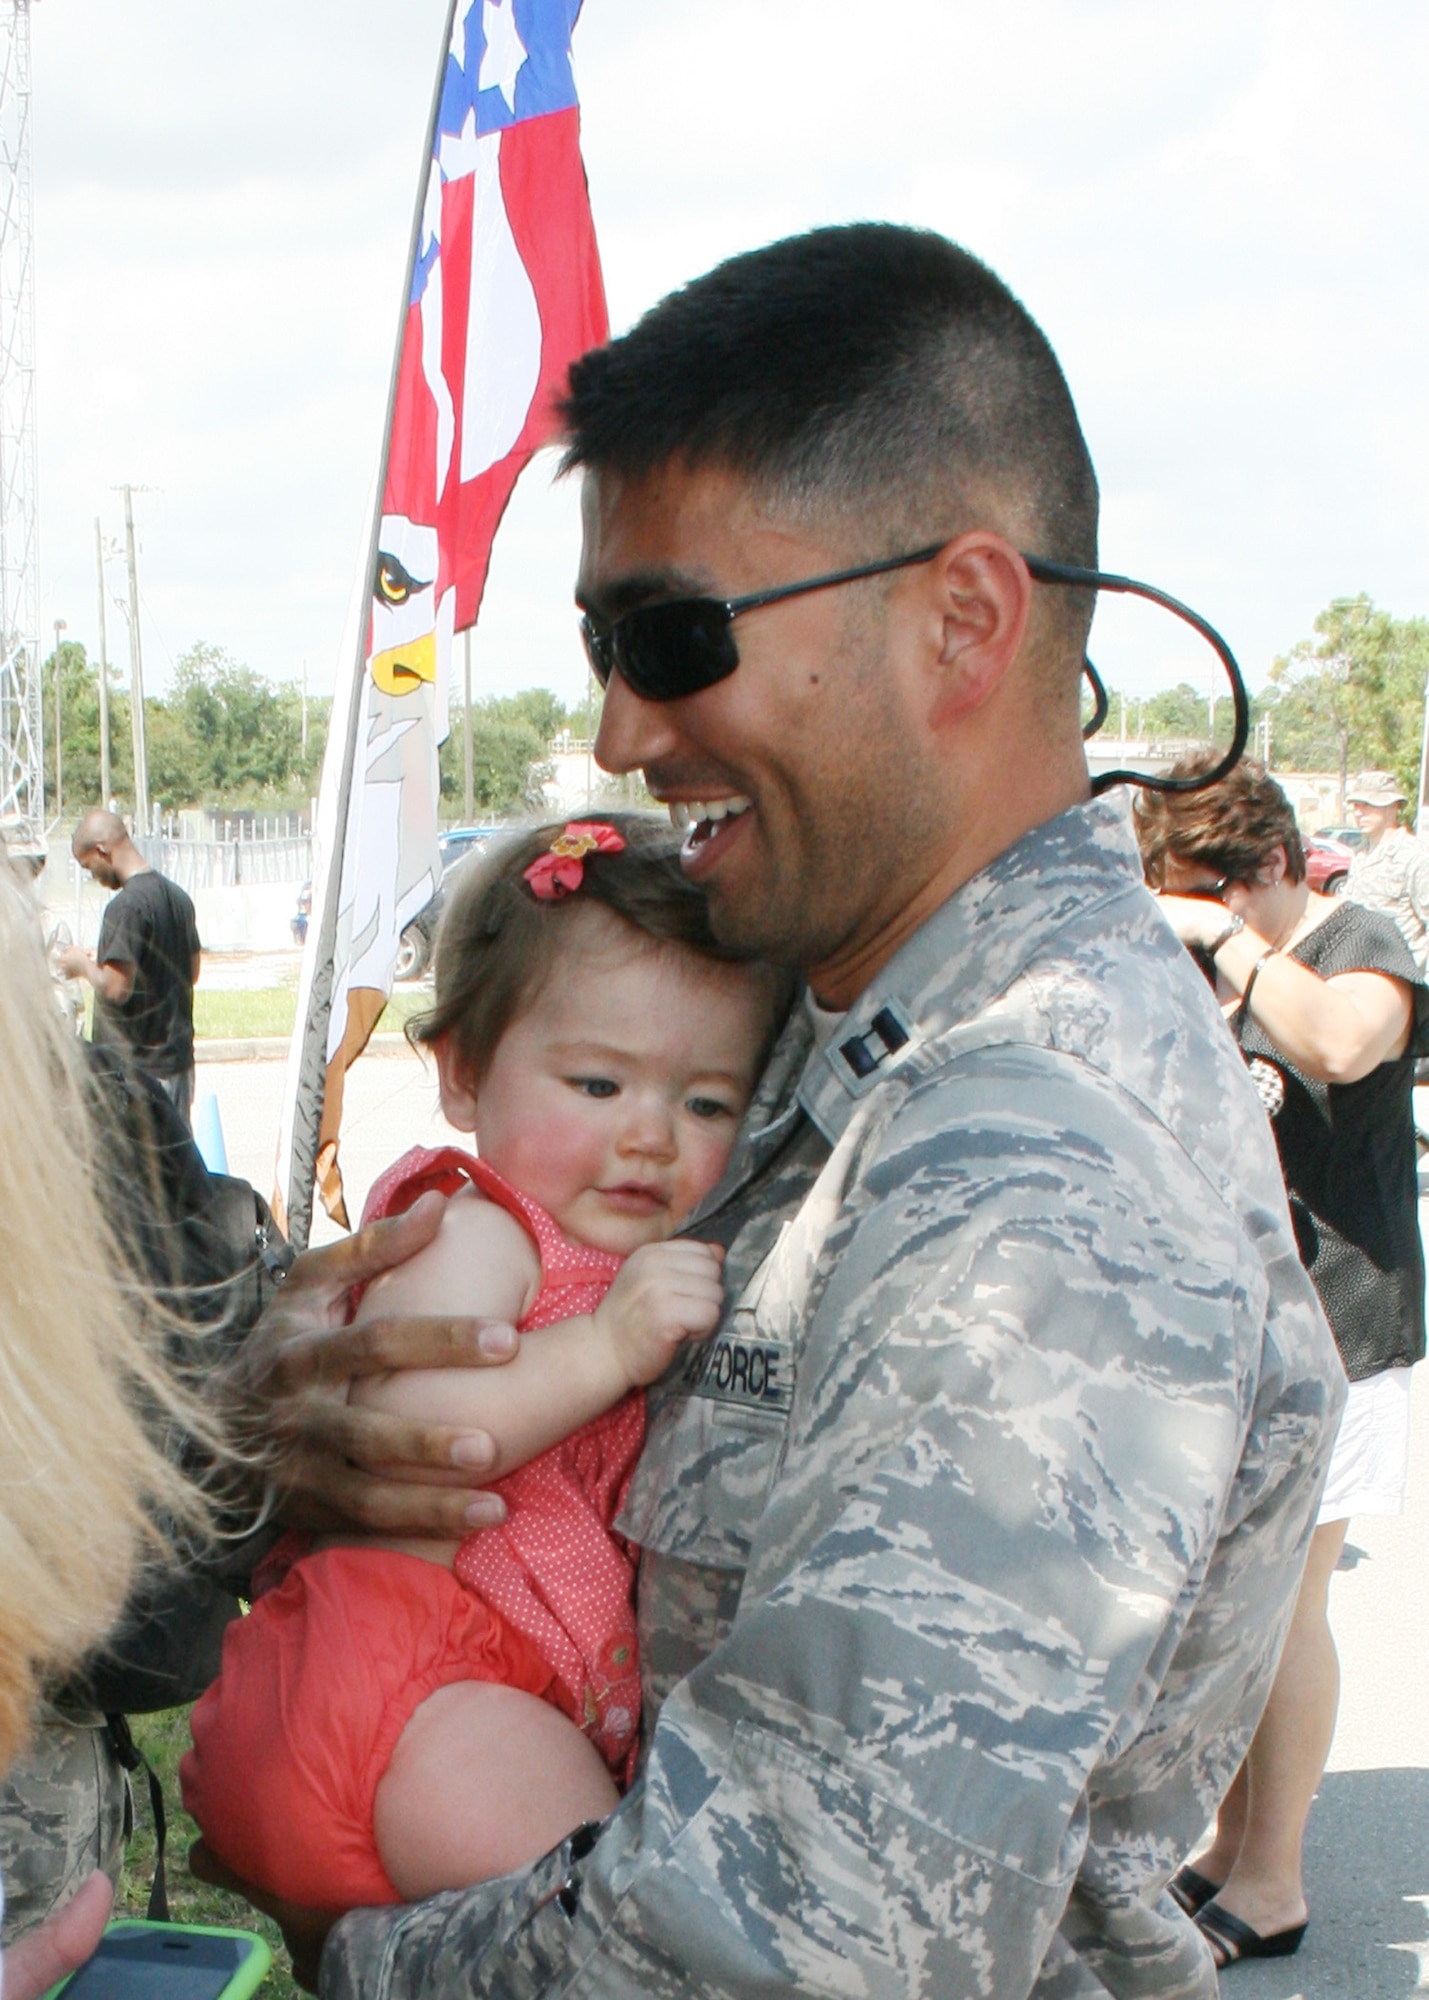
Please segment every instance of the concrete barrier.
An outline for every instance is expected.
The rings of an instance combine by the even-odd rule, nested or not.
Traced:
[[[200,938],[205,950],[224,952],[280,950],[294,943],[290,922],[297,905],[297,885],[281,884],[199,889],[193,893]]]
[[[199,889],[193,894],[201,942],[205,950],[218,952],[273,951],[292,946],[291,919],[297,907],[298,883],[286,884],[259,884]],[[53,858],[42,879],[46,908],[69,926],[77,942],[92,949],[97,942],[101,917],[110,893],[97,885],[66,856],[58,866]]]

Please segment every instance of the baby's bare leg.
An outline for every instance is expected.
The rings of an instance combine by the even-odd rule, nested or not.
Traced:
[[[381,1862],[399,1895],[412,1902],[443,1890],[465,1887],[528,1864],[551,1849],[584,1820],[606,1817],[618,1803],[618,1794],[600,1753],[574,1725],[549,1704],[525,1692],[487,1683],[458,1682],[439,1689],[420,1705],[403,1731],[374,1799],[374,1833]]]

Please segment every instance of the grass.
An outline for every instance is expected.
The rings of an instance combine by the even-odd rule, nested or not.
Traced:
[[[289,1035],[294,1024],[297,997],[294,989],[282,987],[253,990],[205,990],[201,985],[194,991],[194,1026],[196,1039],[240,1039]]]
[[[239,1898],[195,1880],[187,1870],[186,1855],[199,1830],[181,1807],[177,1765],[189,1742],[187,1707],[130,1719],[134,1737],[163,1784],[168,1823],[166,1875],[172,1921],[232,1927],[261,1933],[274,1953],[274,1967],[259,1989],[261,2000],[299,2000],[301,1990],[289,1976],[287,1954],[276,1926]],[[155,1841],[146,1779],[141,1771],[134,1778],[135,1832],[127,1850],[115,1905],[115,1914],[142,1918],[146,1913],[154,1867]]]
[[[297,997],[295,988],[284,986],[251,990],[205,989],[201,984],[194,992],[195,1036],[200,1039],[246,1039],[290,1035],[296,1015]],[[431,1005],[430,991],[416,987],[394,993],[378,1023],[377,1032],[400,1031],[411,1016]]]

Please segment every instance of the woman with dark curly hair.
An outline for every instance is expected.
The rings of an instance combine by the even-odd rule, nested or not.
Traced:
[[[1411,1103],[1415,1058],[1429,1026],[1429,993],[1397,929],[1386,916],[1310,891],[1299,833],[1286,795],[1260,765],[1246,761],[1217,786],[1190,795],[1140,795],[1135,815],[1147,878],[1177,934],[1211,979],[1274,1125],[1300,1251],[1330,1321],[1351,1386],[1294,1617],[1264,1717],[1219,1815],[1213,1844],[1174,1877],[1171,1891],[1200,1925],[1222,1967],[1240,1957],[1288,1955],[1297,1949],[1307,1925],[1301,1859],[1305,1825],[1332,1741],[1338,1698],[1338,1663],[1327,1619],[1327,1594],[1351,1515],[1401,1513],[1407,1469],[1409,1369],[1424,1353],[1424,1265],[1418,1229],[1416,1160]],[[1177,776],[1208,768],[1204,756],[1177,767]]]

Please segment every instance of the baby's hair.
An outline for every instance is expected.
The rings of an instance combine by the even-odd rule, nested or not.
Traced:
[[[722,947],[711,929],[705,895],[680,869],[678,840],[670,826],[647,814],[603,813],[599,823],[613,827],[626,843],[622,852],[585,854],[580,888],[555,900],[539,899],[525,879],[525,871],[546,853],[565,828],[561,821],[520,833],[464,866],[458,873],[443,914],[437,940],[434,1008],[409,1024],[410,1039],[428,1046],[448,1038],[472,1086],[479,1085],[498,1043],[519,1013],[541,991],[591,908],[603,908],[657,945],[681,945],[713,960],[739,963],[742,955]],[[770,1039],[782,1018],[793,988],[789,976],[761,965],[770,993]]]

